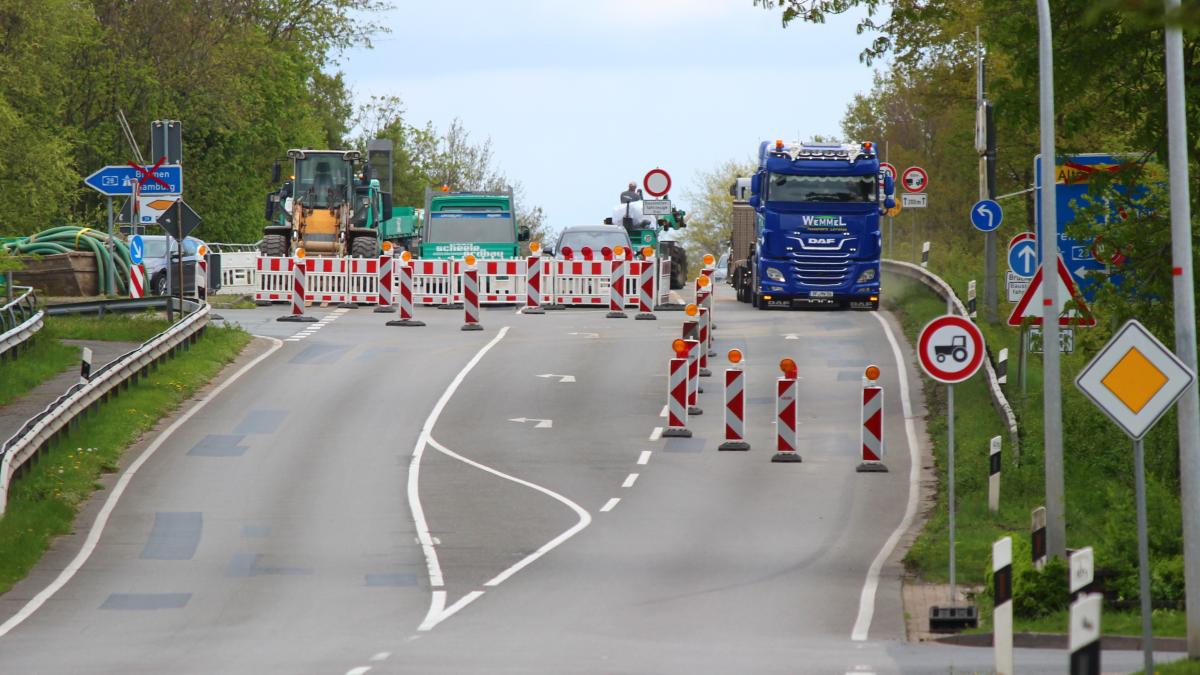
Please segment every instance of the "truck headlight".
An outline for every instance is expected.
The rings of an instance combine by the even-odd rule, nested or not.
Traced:
[[[874,280],[876,276],[876,272],[875,268],[869,268],[861,273],[858,278],[856,283],[865,283]]]
[[[785,278],[782,272],[777,269],[773,267],[769,267],[765,270],[767,278],[773,281],[780,282],[784,282]]]

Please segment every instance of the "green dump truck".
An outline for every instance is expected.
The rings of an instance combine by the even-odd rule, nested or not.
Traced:
[[[516,218],[513,193],[511,189],[498,191],[453,192],[426,188],[422,227],[420,236],[419,257],[427,259],[461,258],[469,253],[481,259],[501,259],[518,257],[520,243],[529,240],[529,228],[519,225]]]

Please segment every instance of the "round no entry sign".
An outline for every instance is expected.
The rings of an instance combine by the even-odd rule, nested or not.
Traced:
[[[981,366],[984,354],[984,339],[977,326],[967,318],[956,315],[944,315],[933,320],[924,327],[919,335],[917,355],[923,370],[932,378],[948,384],[958,383],[970,378]]]
[[[643,183],[645,192],[655,197],[662,197],[668,194],[672,183],[669,174],[664,170],[657,168],[650,170],[645,176]]]

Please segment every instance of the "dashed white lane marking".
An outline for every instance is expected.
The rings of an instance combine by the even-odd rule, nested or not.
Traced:
[[[371,657],[369,660],[375,662],[383,661],[390,657],[390,652],[379,652]]]
[[[96,517],[80,550],[67,566],[50,584],[31,599],[15,614],[0,626],[0,637],[4,636],[25,621],[70,581],[88,560],[97,546],[109,519],[119,500],[138,471],[163,444],[182,426],[227,388],[283,346],[279,339],[266,337],[273,343],[268,350],[244,366],[215,388],[167,427],[129,466],[115,484]]]
[[[622,488],[629,488],[633,486],[640,474],[634,473],[630,473],[622,484]]]
[[[664,405],[660,413],[660,417],[665,418],[668,416],[668,411],[669,407],[668,405]]]
[[[608,512],[612,510],[619,502],[621,498],[610,498],[600,510],[602,512]]]
[[[347,671],[346,675],[363,675],[371,670],[373,668],[370,666],[361,666]]]
[[[652,451],[646,450],[641,452],[639,458],[637,462],[638,465],[644,465],[648,464]]]
[[[920,453],[910,397],[910,390],[905,361],[899,344],[891,328],[885,319],[877,313],[871,313],[881,324],[891,347],[897,368],[901,401],[907,440],[910,452],[909,492],[905,512],[901,522],[888,538],[870,566],[862,590],[857,618],[852,631],[851,640],[856,641],[867,641],[874,610],[875,596],[882,566],[894,550],[900,539],[910,526],[916,514],[919,490]]]
[[[302,340],[302,338],[296,337],[288,337],[290,338],[285,338],[284,341],[291,342],[297,342]]]
[[[663,431],[663,427],[655,427],[651,433],[649,437],[649,441],[655,441],[660,439],[662,435]]]

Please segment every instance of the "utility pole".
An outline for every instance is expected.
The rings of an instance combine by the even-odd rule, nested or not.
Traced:
[[[1043,305],[1043,385],[1045,477],[1045,494],[1047,521],[1047,556],[1065,559],[1065,488],[1062,439],[1061,386],[1058,311],[1058,247],[1056,201],[1056,167],[1052,38],[1048,0],[1038,0],[1037,7],[1039,30],[1040,154],[1041,184],[1041,257]]]
[[[1171,221],[1175,334],[1175,354],[1192,372],[1197,372],[1197,341],[1190,224],[1191,220],[1188,181],[1187,135],[1182,62],[1182,39],[1180,26],[1171,24],[1172,15],[1179,11],[1180,0],[1163,0],[1168,23],[1165,33],[1165,44]],[[1200,658],[1200,404],[1198,400],[1197,385],[1194,381],[1179,399],[1177,412],[1180,460],[1188,655],[1192,658]]]
[[[991,104],[985,99],[985,67],[978,25],[976,31],[976,68],[977,72],[976,85],[976,110],[977,114],[976,145],[980,155],[979,166],[979,196],[980,200],[993,198],[995,193],[995,172],[994,168],[996,148],[991,110]],[[996,232],[992,231],[984,234],[984,314],[986,321],[996,322],[998,309],[996,262]]]

